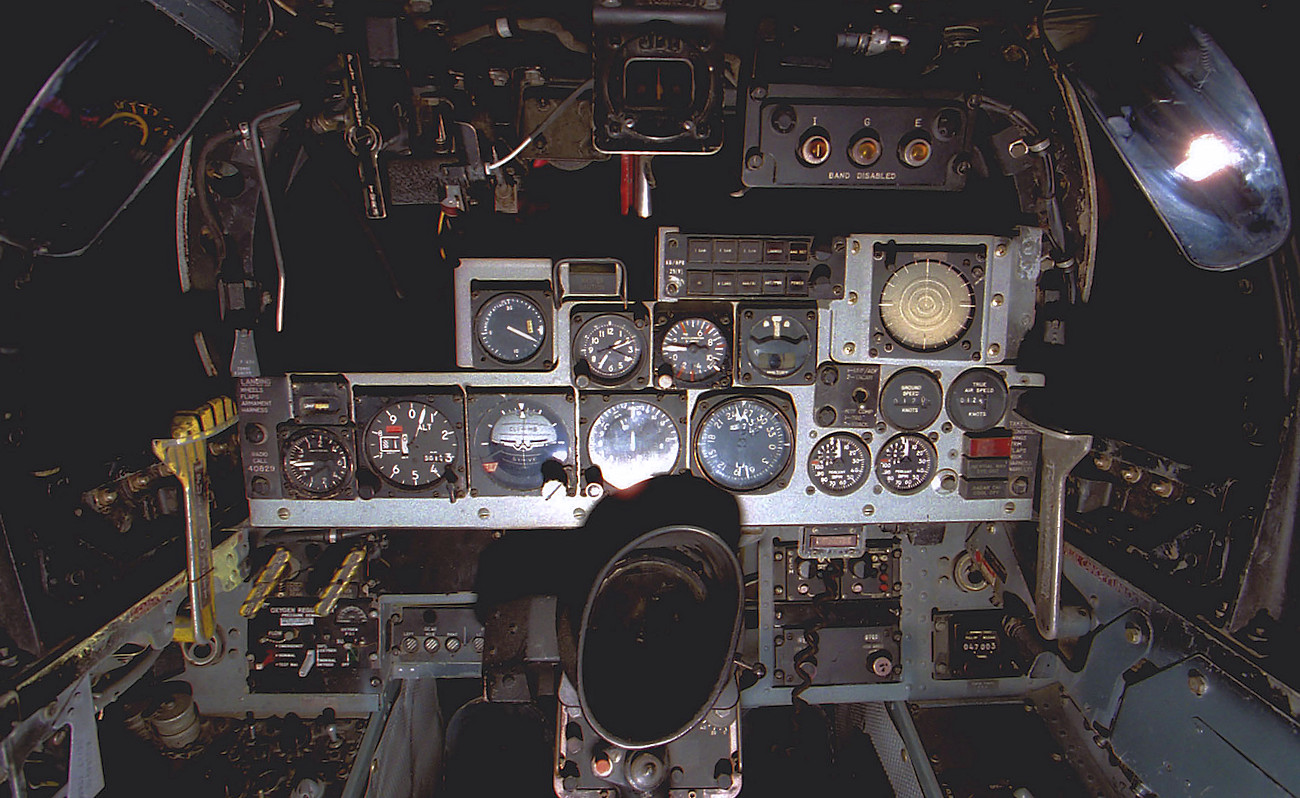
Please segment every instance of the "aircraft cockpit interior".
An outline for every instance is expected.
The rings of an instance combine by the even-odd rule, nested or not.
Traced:
[[[770,798],[1102,798],[1300,796],[1300,591],[1291,590],[1300,506],[1300,257],[1290,225],[1300,143],[1284,62],[1299,15],[1281,3],[959,0],[77,0],[7,8],[0,214],[0,791],[16,798],[182,795],[204,798]]]

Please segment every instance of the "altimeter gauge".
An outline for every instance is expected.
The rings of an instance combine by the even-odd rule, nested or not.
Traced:
[[[433,405],[413,400],[402,400],[380,409],[363,434],[363,448],[369,463],[380,477],[396,486],[406,488],[423,488],[441,480],[457,458],[459,442],[451,423]]]

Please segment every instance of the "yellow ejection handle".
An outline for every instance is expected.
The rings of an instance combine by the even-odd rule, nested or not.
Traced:
[[[180,480],[185,502],[185,519],[188,589],[191,606],[191,631],[196,644],[211,641],[215,636],[215,612],[213,592],[213,564],[211,550],[211,531],[209,510],[211,494],[207,470],[207,440],[225,431],[235,424],[237,416],[233,401],[227,397],[217,397],[196,410],[178,413],[172,423],[172,438],[153,440],[153,450],[158,459]]]

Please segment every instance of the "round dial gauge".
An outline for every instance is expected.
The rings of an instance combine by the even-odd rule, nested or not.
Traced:
[[[681,320],[673,324],[664,335],[661,348],[664,361],[669,365],[675,378],[684,383],[702,382],[721,373],[726,365],[729,349],[727,340],[716,323],[704,318],[695,317]]]
[[[905,432],[892,438],[882,446],[877,457],[875,468],[877,478],[886,488],[895,493],[904,494],[914,493],[924,488],[936,473],[937,455],[935,447],[925,436]]]
[[[328,496],[342,489],[353,472],[353,461],[347,446],[333,432],[320,428],[308,428],[293,433],[284,444],[282,461],[284,474],[290,486],[301,492],[314,496]]]
[[[888,423],[902,430],[919,430],[929,426],[938,418],[942,407],[942,387],[931,372],[921,369],[905,369],[893,375],[886,383],[880,397],[881,414]]]
[[[801,320],[793,315],[784,313],[771,313],[752,326],[744,342],[746,355],[755,368],[769,378],[779,379],[791,376],[800,370],[812,352],[813,345],[808,330]]]
[[[540,489],[544,482],[543,467],[550,459],[562,464],[569,459],[570,441],[569,434],[561,418],[547,406],[528,400],[507,400],[490,409],[481,419],[475,430],[474,444],[483,472],[502,487],[523,491]]]
[[[491,298],[479,309],[475,324],[475,334],[481,347],[496,360],[510,364],[523,362],[531,358],[541,349],[546,337],[545,317],[537,304],[527,297],[517,293],[504,293]]]
[[[920,352],[936,351],[954,343],[968,330],[974,317],[975,295],[970,283],[960,271],[942,261],[926,259],[908,263],[893,273],[883,287],[879,303],[882,323],[890,335],[905,348]]]
[[[1009,403],[1008,389],[1003,379],[997,372],[987,369],[971,369],[958,376],[951,385],[947,399],[947,410],[949,418],[961,429],[972,432],[985,431],[997,425],[1005,414]]]
[[[857,436],[847,433],[834,433],[823,438],[813,447],[808,464],[809,477],[816,488],[829,495],[845,495],[858,489],[866,481],[870,468],[870,454],[868,446]]]
[[[593,377],[607,381],[620,380],[632,373],[640,362],[643,354],[643,346],[641,334],[628,317],[612,314],[596,316],[584,324],[575,339],[574,348],[576,358],[585,359]]]
[[[372,467],[384,479],[400,487],[421,488],[437,482],[456,459],[458,444],[456,433],[449,421],[434,407],[424,402],[405,400],[385,406],[369,424],[364,434],[364,451]]]
[[[656,405],[641,400],[629,400],[612,404],[595,418],[589,432],[587,447],[591,463],[599,467],[604,481],[615,489],[624,489],[659,474],[670,472],[677,464],[681,442],[677,428],[669,414]]]
[[[791,456],[793,437],[790,423],[776,407],[762,399],[736,398],[724,402],[707,412],[695,434],[694,445],[695,458],[707,478],[722,487],[736,491],[756,490],[769,484],[783,472]]]

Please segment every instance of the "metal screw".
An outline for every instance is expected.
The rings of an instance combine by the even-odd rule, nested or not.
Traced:
[[[862,510],[863,516],[872,516],[875,511],[874,505],[868,504],[863,506]]]
[[[1145,636],[1141,628],[1135,625],[1126,625],[1125,632],[1125,638],[1128,643],[1132,645],[1139,645],[1144,641]]]
[[[1194,670],[1189,673],[1188,680],[1188,685],[1189,689],[1195,696],[1200,697],[1204,696],[1208,690],[1208,681],[1205,676]]]
[[[1121,476],[1127,483],[1134,484],[1141,480],[1142,474],[1141,470],[1135,467],[1128,466],[1121,470]]]
[[[291,511],[286,507],[282,507],[277,509],[277,517],[281,520],[288,520],[291,515]]]
[[[844,354],[848,355],[852,355],[856,350],[856,346],[854,342],[845,342],[843,345],[843,350]]]
[[[491,514],[490,510],[487,508],[480,508],[477,512],[478,518],[482,520],[486,520],[490,518]]]
[[[850,249],[851,254],[857,255],[861,250],[861,246],[860,242],[856,240],[852,242]]]
[[[1004,296],[1000,293],[994,294],[991,300],[991,305],[994,307],[999,307],[1003,304],[1005,300]]]
[[[1004,242],[1002,242],[997,244],[995,248],[994,253],[996,257],[1002,257],[1006,255],[1007,251],[1007,244]]]

